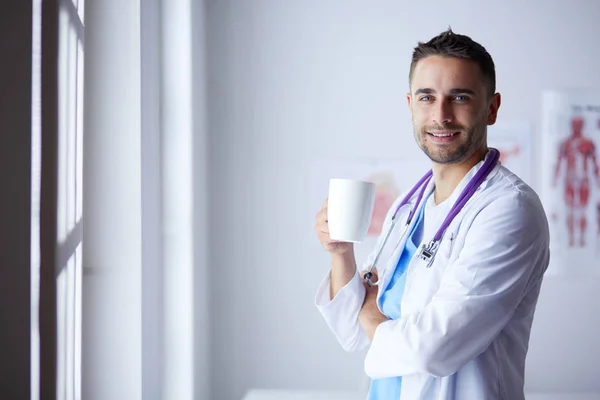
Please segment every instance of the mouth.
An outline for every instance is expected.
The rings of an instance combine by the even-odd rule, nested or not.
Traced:
[[[435,131],[431,132],[427,132],[428,136],[432,139],[432,141],[439,143],[445,143],[450,142],[454,140],[459,136],[460,132],[461,131]]]

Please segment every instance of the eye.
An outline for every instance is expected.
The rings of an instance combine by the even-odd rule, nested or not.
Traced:
[[[457,95],[459,96],[455,96],[455,100],[458,102],[465,102],[469,100],[469,97],[467,96],[461,95]]]
[[[426,102],[431,101],[431,96],[423,96],[419,98],[419,101],[423,101]]]

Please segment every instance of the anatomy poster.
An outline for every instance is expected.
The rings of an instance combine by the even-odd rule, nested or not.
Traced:
[[[531,125],[527,122],[523,122],[501,123],[500,122],[488,127],[488,146],[497,148],[500,152],[500,163],[517,175],[526,183],[531,184],[531,160],[532,156],[531,151]]]
[[[357,179],[376,183],[376,194],[374,208],[371,221],[366,240],[356,245],[357,260],[364,260],[376,242],[377,238],[381,232],[383,223],[387,212],[395,200],[400,194],[410,190],[413,186],[431,167],[429,160],[424,156],[409,160],[384,160],[380,161],[358,160],[316,160],[311,164],[310,179],[310,202],[311,212],[313,216],[318,212],[328,194],[329,180],[333,178],[342,178]]]
[[[599,161],[600,131],[600,95],[596,92],[581,90],[571,91],[548,91],[543,94],[542,103],[543,115],[541,131],[543,147],[542,164],[542,193],[544,205],[550,224],[551,250],[551,262],[548,273],[572,276],[600,276],[600,170]]]

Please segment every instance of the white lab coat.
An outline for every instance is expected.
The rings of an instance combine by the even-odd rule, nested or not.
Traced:
[[[447,229],[431,268],[425,268],[424,262],[415,256],[410,262],[401,307],[402,318],[380,324],[371,343],[359,325],[358,316],[365,294],[359,273],[330,300],[329,289],[329,272],[318,288],[315,302],[324,319],[345,351],[359,351],[370,345],[364,363],[365,372],[372,379],[402,375],[401,400],[522,400],[525,361],[533,318],[543,276],[549,263],[549,235],[547,219],[539,199],[534,191],[509,170],[498,164]],[[399,220],[378,263],[380,282],[378,298],[389,281],[399,259],[406,237],[399,242],[404,223],[416,197],[399,211]],[[436,206],[432,195],[424,217],[423,244],[430,241],[464,187],[482,165],[483,161],[472,168],[447,200]],[[400,196],[389,210],[378,244],[359,270],[365,270],[372,262],[376,251],[391,223],[391,215],[404,196]],[[433,191],[433,179],[426,192]]]

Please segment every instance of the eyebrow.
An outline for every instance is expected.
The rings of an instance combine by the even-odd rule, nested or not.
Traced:
[[[453,95],[462,94],[469,94],[475,96],[476,94],[473,90],[462,88],[461,88],[450,89],[449,94]],[[415,95],[422,94],[432,94],[436,93],[434,89],[428,88],[422,88],[415,91]]]

